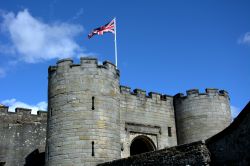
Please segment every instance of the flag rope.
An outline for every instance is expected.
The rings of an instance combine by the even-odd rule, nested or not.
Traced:
[[[116,70],[117,68],[118,63],[117,60],[118,62],[117,57],[117,43],[116,36],[117,32],[116,27],[116,18],[114,18],[114,24],[115,28],[114,29],[115,31],[114,36],[115,50],[115,60]]]

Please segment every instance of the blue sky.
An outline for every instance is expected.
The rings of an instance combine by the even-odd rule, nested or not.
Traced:
[[[45,109],[47,101],[47,69],[49,65],[54,65],[59,58],[72,57],[75,63],[79,63],[79,56],[95,56],[101,61],[108,60],[114,63],[114,48],[113,35],[95,36],[89,41],[86,35],[93,29],[110,21],[113,17],[117,17],[118,67],[121,73],[121,84],[133,88],[138,88],[170,95],[174,95],[178,93],[185,93],[186,90],[196,88],[203,92],[207,88],[226,89],[230,94],[232,108],[235,114],[246,105],[250,97],[250,1],[239,0],[235,1],[227,0],[209,0],[170,1],[156,0],[96,1],[79,1],[57,0],[47,1],[9,0],[0,2],[0,86],[0,103],[10,106],[12,109],[17,106],[28,107],[35,109]]]

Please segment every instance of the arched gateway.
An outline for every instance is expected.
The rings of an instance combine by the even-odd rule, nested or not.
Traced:
[[[130,156],[135,155],[143,153],[152,151],[156,150],[156,147],[153,142],[150,138],[146,136],[140,135],[133,139],[132,143],[131,141],[130,150]]]

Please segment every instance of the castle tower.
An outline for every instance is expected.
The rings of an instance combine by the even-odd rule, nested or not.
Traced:
[[[48,71],[49,75],[48,104],[48,122],[47,135],[46,158],[46,165],[49,166],[62,165],[73,166],[92,165],[120,158],[121,152],[119,122],[120,115],[119,106],[119,72],[114,65],[109,62],[104,62],[102,66],[97,64],[97,59],[83,57],[81,60],[80,64],[73,64],[72,59],[64,59],[57,62],[57,66],[51,66]]]
[[[218,92],[218,89],[206,89],[206,93],[200,93],[197,89],[187,90],[187,97],[182,94],[177,94],[174,98],[174,103],[176,120],[177,134],[178,144],[183,144],[208,138],[221,131],[229,125],[231,121],[231,114],[230,110],[229,97],[226,91],[222,90]]]

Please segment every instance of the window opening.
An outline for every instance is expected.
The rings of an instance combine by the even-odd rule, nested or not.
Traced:
[[[92,110],[96,109],[95,108],[94,103],[95,105],[94,101],[95,103],[95,97],[93,95],[92,100]]]
[[[52,117],[52,108],[50,108],[50,117]]]
[[[92,141],[92,156],[95,156],[94,151],[94,141]]]
[[[49,161],[50,157],[49,159],[50,155],[49,146],[47,146],[47,152],[48,150],[47,154],[47,158]]]
[[[168,127],[168,136],[171,137],[172,135],[171,127]]]

